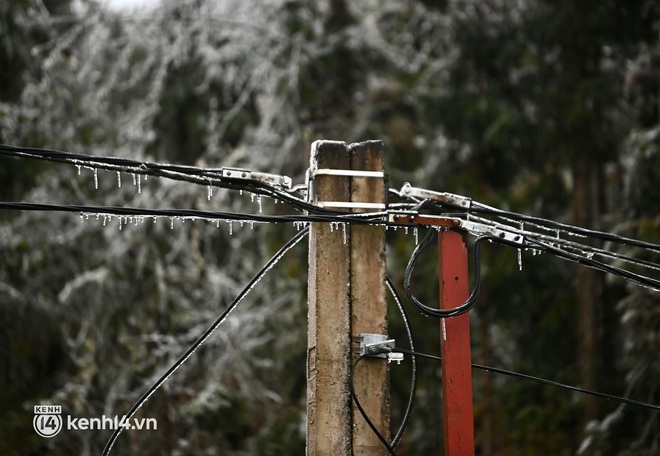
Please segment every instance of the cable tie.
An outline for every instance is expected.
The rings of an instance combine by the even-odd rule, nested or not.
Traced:
[[[375,171],[353,170],[323,168],[317,169],[311,172],[312,177],[320,175],[351,177],[380,178],[384,178],[385,175],[383,171]]]
[[[316,206],[327,208],[338,208],[361,209],[386,209],[386,204],[382,203],[356,202],[325,201],[316,202]]]

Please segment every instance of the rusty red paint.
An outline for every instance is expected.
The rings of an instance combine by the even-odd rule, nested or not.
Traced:
[[[474,427],[469,312],[459,316],[441,320],[442,388],[445,456],[474,455]],[[467,249],[463,233],[451,230],[441,230],[438,236],[438,255],[441,309],[451,309],[463,304],[469,296],[469,285]]]

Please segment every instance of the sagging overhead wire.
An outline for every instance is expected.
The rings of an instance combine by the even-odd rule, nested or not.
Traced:
[[[174,372],[182,366],[192,355],[213,333],[253,288],[272,267],[292,248],[308,234],[310,228],[306,228],[299,232],[284,245],[257,273],[220,315],[196,340],[181,356],[177,361],[160,376],[134,404],[124,416],[124,421],[129,422],[136,412],[140,408],[145,404],[154,392],[167,381]],[[116,441],[123,429],[120,425],[114,431],[106,444],[102,454],[104,456],[109,455]]]
[[[604,399],[655,410],[660,410],[660,405],[635,400],[624,397],[611,395],[570,385],[565,384],[550,380],[518,372],[471,362],[472,368],[532,381],[543,384],[598,397]],[[414,355],[432,360],[441,361],[441,357],[437,356],[405,349],[395,348],[391,351],[401,353]]]
[[[254,173],[248,170],[232,168],[204,168],[200,167],[132,160],[118,157],[111,157],[74,153],[50,149],[45,149],[7,145],[0,144],[0,155],[37,159],[95,169],[158,177],[187,182],[205,186],[214,186],[233,190],[246,191],[270,197],[287,203],[297,210],[323,214],[341,214],[345,212],[323,208],[312,204],[294,195],[300,188],[291,187],[291,179],[286,176],[282,176],[265,173]]]
[[[210,221],[243,221],[259,223],[316,222],[369,224],[378,223],[383,223],[383,213],[361,213],[336,215],[332,216],[324,214],[267,215],[217,211],[209,211],[186,209],[151,209],[131,207],[78,205],[66,205],[17,202],[0,202],[0,210],[45,211],[80,213],[82,217],[111,215],[126,218],[131,217],[136,218],[173,218],[196,219]]]

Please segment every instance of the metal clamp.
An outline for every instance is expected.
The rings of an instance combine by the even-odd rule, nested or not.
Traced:
[[[223,178],[251,180],[261,182],[287,189],[291,189],[292,185],[292,179],[288,176],[259,172],[253,172],[247,169],[224,167],[221,171],[221,175]]]
[[[412,186],[408,183],[405,183],[401,189],[400,193],[404,196],[409,197],[413,197],[423,199],[428,199],[438,201],[450,206],[457,207],[463,209],[469,209],[471,206],[472,199],[467,197],[450,193],[442,192],[437,192]]]
[[[460,221],[459,226],[471,233],[479,235],[486,235],[498,238],[513,244],[524,246],[524,238],[523,234],[513,229],[503,229],[485,224],[461,219],[455,219]]]
[[[387,353],[391,352],[395,345],[395,339],[387,339],[387,335],[364,333],[356,338],[360,344],[359,348],[356,352],[363,356],[369,355],[383,358],[387,358]]]

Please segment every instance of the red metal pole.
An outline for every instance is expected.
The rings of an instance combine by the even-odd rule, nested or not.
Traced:
[[[474,455],[474,427],[469,312],[459,316],[441,320],[442,388],[445,456]],[[449,230],[440,230],[438,237],[438,256],[441,309],[451,309],[463,304],[469,296],[469,284],[467,250],[464,235],[457,231]]]

